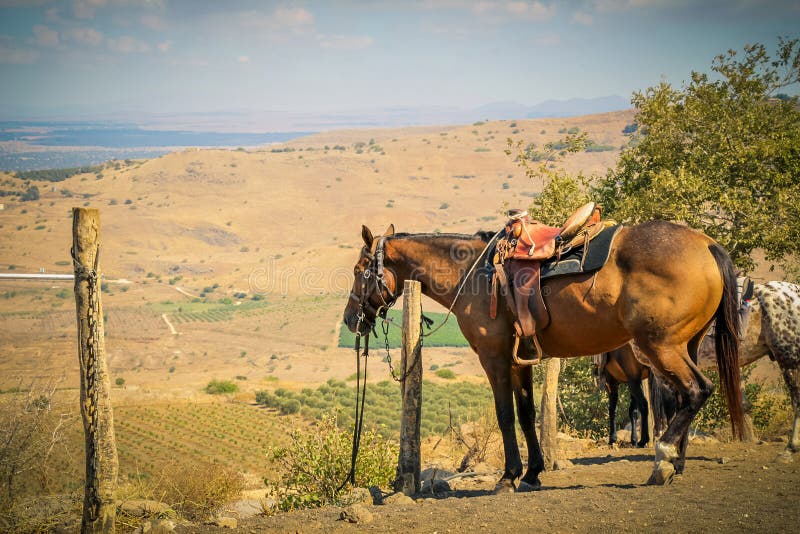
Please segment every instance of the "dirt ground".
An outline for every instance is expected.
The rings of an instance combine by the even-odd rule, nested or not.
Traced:
[[[414,504],[369,506],[374,519],[366,524],[351,524],[339,520],[340,508],[333,507],[282,514],[271,517],[256,517],[240,521],[238,532],[425,532],[430,533],[535,531],[542,532],[615,532],[664,530],[682,532],[797,532],[800,519],[800,456],[790,463],[777,462],[776,458],[785,446],[779,443],[743,444],[705,444],[691,443],[685,473],[667,487],[644,486],[652,466],[651,450],[598,448],[573,459],[574,467],[544,474],[542,491],[532,493],[491,495],[489,479],[474,489],[420,497]],[[216,532],[225,530],[207,526],[179,526],[177,532]]]

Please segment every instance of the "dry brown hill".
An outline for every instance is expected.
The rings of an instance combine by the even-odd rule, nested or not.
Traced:
[[[246,376],[256,382],[268,374],[303,383],[352,373],[349,353],[335,348],[337,323],[349,285],[363,222],[378,232],[393,222],[398,231],[470,232],[498,227],[503,206],[526,206],[541,186],[528,180],[504,151],[507,137],[540,144],[562,138],[566,129],[580,127],[595,143],[619,147],[626,141],[621,130],[633,120],[631,110],[577,118],[497,121],[461,126],[333,131],[254,151],[192,150],[169,154],[150,161],[113,164],[98,175],[79,175],[55,184],[39,183],[41,198],[37,202],[8,203],[0,213],[0,270],[69,272],[70,208],[81,204],[100,208],[103,227],[101,263],[108,285],[104,301],[108,316],[108,347],[114,375],[125,376],[130,390],[170,390],[191,395],[210,377]],[[0,350],[7,356],[0,365],[0,388],[12,386],[17,377],[67,373],[69,384],[75,381],[73,317],[68,285],[4,283],[0,296]],[[192,320],[192,297],[207,289],[212,300],[227,298],[256,306],[245,313],[220,313]],[[565,163],[567,169],[592,174],[613,166],[618,150],[577,154]],[[475,358],[464,357],[458,372],[480,375]],[[467,351],[439,350],[432,358],[462,357]],[[266,291],[266,300],[253,304],[252,295],[259,288]],[[160,313],[165,313],[179,335],[173,335]]]

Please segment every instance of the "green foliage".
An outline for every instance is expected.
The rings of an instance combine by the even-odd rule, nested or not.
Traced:
[[[559,413],[560,424],[565,426],[567,432],[572,431],[583,437],[594,439],[601,439],[608,436],[608,414],[609,406],[607,394],[595,386],[592,374],[592,358],[571,358],[562,360],[562,367],[559,376],[559,399],[564,411]],[[621,402],[617,412],[617,419],[621,422],[627,415],[627,409],[622,409]],[[544,365],[537,368],[539,380],[543,380]]]
[[[588,190],[588,181],[580,173],[576,178],[563,171],[552,168],[549,163],[557,158],[586,150],[588,139],[587,134],[575,131],[564,138],[547,144],[539,151],[534,144],[526,144],[522,141],[507,140],[507,148],[504,152],[509,156],[515,156],[517,164],[522,168],[528,178],[541,181],[543,191],[534,200],[529,209],[532,217],[547,224],[559,226],[578,207],[589,200]]]
[[[451,369],[439,369],[435,371],[435,375],[439,377],[439,378],[448,379],[455,379],[456,375]]]
[[[784,260],[800,253],[800,129],[800,114],[795,97],[786,100],[769,97],[800,79],[800,41],[780,39],[775,57],[771,57],[762,44],[747,45],[741,55],[733,50],[715,58],[711,67],[713,74],[692,72],[690,82],[678,89],[665,82],[633,95],[638,131],[632,135],[633,143],[622,152],[617,168],[609,173],[596,190],[608,212],[620,220],[638,222],[656,218],[682,221],[704,232],[725,246],[738,266],[750,271],[755,266],[750,254],[756,248],[763,248],[768,260]]]
[[[424,391],[421,427],[422,436],[444,432],[448,429],[451,416],[454,422],[476,419],[482,408],[492,403],[491,391],[487,386],[462,382],[442,384],[425,381],[422,386]],[[339,425],[346,427],[353,424],[352,410],[355,404],[355,387],[343,381],[331,379],[314,390],[307,388],[299,392],[279,388],[273,391],[260,391],[256,393],[256,403],[277,410],[282,414],[298,413],[312,419],[321,418],[327,413],[337,411]],[[393,435],[398,434],[401,409],[400,387],[396,382],[382,381],[377,383],[367,383],[365,425],[384,428]]]
[[[15,173],[16,177],[22,180],[30,180],[56,182],[60,182],[78,174],[91,173],[95,173],[103,170],[103,165],[91,166],[70,168],[39,170],[23,171],[18,171]]]
[[[34,185],[28,187],[26,191],[20,197],[20,201],[34,201],[39,199],[40,195],[38,187]]]
[[[119,377],[115,379],[115,384],[120,387],[124,386],[125,382],[125,379],[121,377]]]
[[[789,428],[791,409],[788,395],[775,395],[766,390],[763,383],[755,381],[750,378],[754,365],[749,365],[741,369],[744,386],[745,405],[749,407],[749,412],[758,435],[774,437],[784,435]],[[697,430],[708,433],[720,430],[726,431],[729,427],[729,419],[726,401],[722,393],[718,373],[714,370],[707,370],[702,372],[714,383],[714,392],[694,419],[692,427]]]
[[[212,395],[219,394],[226,394],[238,392],[239,388],[235,382],[227,380],[220,380],[214,379],[209,382],[205,388],[205,392]]]
[[[339,494],[339,487],[350,470],[352,431],[340,428],[335,413],[323,416],[311,429],[293,429],[289,431],[290,445],[269,450],[269,456],[272,461],[285,466],[285,471],[277,481],[266,479],[265,484],[275,493],[278,509],[285,511],[301,508],[317,507],[335,502]],[[360,486],[387,486],[394,477],[398,452],[395,440],[385,440],[374,428],[363,433],[354,477]]]

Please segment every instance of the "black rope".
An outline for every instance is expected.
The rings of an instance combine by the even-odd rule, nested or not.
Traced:
[[[350,470],[342,483],[337,489],[337,494],[349,483],[356,486],[355,477],[356,466],[363,426],[364,408],[366,394],[367,376],[367,363],[369,355],[369,333],[364,335],[364,350],[362,354],[360,348],[362,335],[356,334],[355,348],[357,369],[356,378],[356,395],[353,436],[352,441]],[[363,384],[361,381],[361,358],[363,354],[364,359],[364,371]]]

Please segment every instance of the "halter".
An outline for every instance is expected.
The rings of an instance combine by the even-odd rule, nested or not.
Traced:
[[[371,312],[376,317],[384,318],[388,310],[396,303],[398,296],[386,283],[384,262],[386,237],[380,237],[376,242],[374,251],[367,252],[365,256],[370,260],[368,266],[362,273],[361,296],[351,292],[350,298],[359,301],[359,322],[367,322],[370,327],[375,327],[374,322],[370,325],[365,312]],[[382,303],[377,308],[370,303],[369,299],[373,292],[377,294]],[[374,289],[367,287],[374,279]],[[389,297],[384,299],[384,290]],[[357,331],[356,335],[360,335]]]

